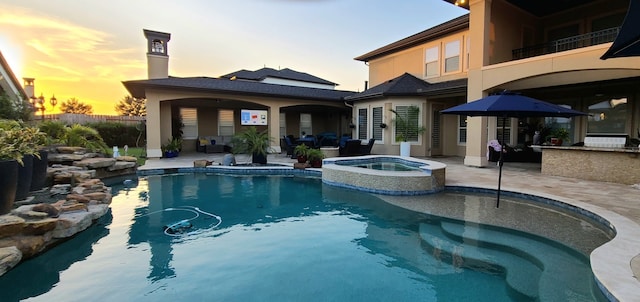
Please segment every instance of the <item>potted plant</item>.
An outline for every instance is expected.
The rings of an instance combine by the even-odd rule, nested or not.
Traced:
[[[270,147],[270,143],[274,140],[268,136],[267,130],[260,132],[254,126],[248,128],[244,131],[234,136],[232,140],[233,147],[232,151],[237,154],[238,153],[252,154],[252,163],[257,164],[267,164],[267,152]]]
[[[559,127],[560,128],[556,128],[552,129],[549,136],[550,138],[551,145],[559,146],[563,144],[563,141],[569,141],[569,133],[567,129]]]
[[[306,163],[308,158],[308,153],[310,149],[306,144],[298,144],[294,149],[294,153],[297,158],[299,164],[300,163]]]
[[[23,127],[19,122],[10,120],[0,120],[0,172],[0,207],[0,215],[8,213],[13,208],[13,204],[17,197],[24,199],[28,194],[31,185],[33,157],[38,157],[38,145],[43,139],[43,135],[37,128]]]
[[[396,142],[401,142],[400,147],[400,156],[410,156],[410,142],[407,141],[411,137],[419,135],[427,129],[419,124],[419,115],[420,110],[418,106],[412,105],[407,108],[406,112],[399,112],[393,109],[389,110],[395,114],[393,121],[395,126]]]
[[[312,168],[321,168],[322,166],[322,159],[324,159],[324,155],[321,150],[317,149],[309,149],[307,153],[307,158],[308,156],[309,163]]]
[[[167,144],[161,145],[161,149],[165,158],[171,158],[176,157],[179,155],[179,151],[181,148],[182,142],[180,139],[176,138],[172,138],[168,140]]]

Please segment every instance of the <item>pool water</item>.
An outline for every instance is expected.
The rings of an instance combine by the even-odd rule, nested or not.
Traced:
[[[437,301],[600,301],[602,297],[595,287],[587,256],[577,250],[538,236],[508,229],[418,213],[388,203],[371,194],[324,185],[318,178],[185,174],[141,177],[133,187],[114,186],[114,197],[110,213],[86,231],[40,256],[23,263],[0,278],[1,301],[33,300],[38,301]],[[183,209],[193,207],[221,217],[221,223],[211,216],[202,214],[192,220],[182,236],[168,236],[163,229],[167,225],[194,217],[192,212],[180,210],[163,211],[168,208]],[[572,232],[574,237],[589,236],[594,228],[585,227]],[[452,199],[464,198],[454,193]]]

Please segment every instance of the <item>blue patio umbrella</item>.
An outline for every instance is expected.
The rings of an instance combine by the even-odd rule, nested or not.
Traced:
[[[496,207],[499,207],[500,198],[504,148],[505,144],[505,126],[507,118],[542,117],[566,117],[566,118],[588,114],[558,105],[538,100],[505,90],[504,92],[486,97],[481,99],[449,108],[441,111],[444,114],[452,114],[470,116],[482,116],[501,117],[503,120],[503,127],[501,145],[501,150],[499,160],[499,172],[497,198]]]

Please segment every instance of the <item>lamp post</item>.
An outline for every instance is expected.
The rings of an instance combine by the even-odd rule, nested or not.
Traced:
[[[45,99],[41,93],[41,96],[38,97],[37,101],[40,107],[41,113],[41,117],[42,121],[44,121],[45,103]]]
[[[55,96],[54,94],[50,100],[49,100],[52,107],[52,114],[54,109],[57,104],[57,98],[56,100]]]

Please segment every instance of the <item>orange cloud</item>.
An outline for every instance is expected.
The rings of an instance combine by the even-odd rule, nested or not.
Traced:
[[[0,4],[0,36],[8,37],[9,46],[0,45],[0,47],[18,48],[22,62],[11,66],[17,77],[35,77],[35,95],[43,94],[48,99],[55,93],[59,103],[73,97],[93,106],[95,114],[114,114],[114,105],[128,93],[121,84],[122,80],[146,77],[146,65],[141,49],[119,48],[115,37],[108,33],[78,25],[63,19],[19,7]]]

